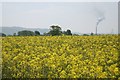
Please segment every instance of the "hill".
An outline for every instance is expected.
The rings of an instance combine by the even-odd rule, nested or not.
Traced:
[[[28,28],[18,27],[14,26],[16,27],[0,27],[1,30],[2,28],[2,33],[5,33],[7,35],[14,35],[12,34],[19,32],[17,31],[27,30],[34,31],[38,31],[42,34],[49,31],[49,29],[43,28],[45,29],[37,28]]]

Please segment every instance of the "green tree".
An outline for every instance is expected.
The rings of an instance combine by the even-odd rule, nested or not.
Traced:
[[[41,34],[40,33],[39,31],[35,31],[35,35],[37,36]]]
[[[83,36],[90,36],[87,34],[83,34]]]
[[[14,33],[13,36],[16,36],[16,33]]]
[[[44,35],[42,36],[49,36],[50,35],[48,31],[48,33],[46,32],[42,34]]]
[[[36,34],[32,31],[24,30],[23,31],[19,31],[18,34],[18,36],[34,36]]]
[[[0,33],[0,36],[5,37],[7,35],[4,33]]]
[[[62,34],[67,35],[67,32],[65,31],[63,31]]]
[[[66,31],[61,32],[66,35],[72,35],[71,30],[67,29],[69,30]]]
[[[72,35],[71,30],[68,29],[67,31],[67,35]]]
[[[91,32],[91,35],[93,35],[95,34]]]
[[[59,25],[54,26],[56,25],[52,25],[51,27],[50,25],[50,31],[47,33],[53,36],[57,35],[61,35],[62,34],[61,27],[57,26]]]

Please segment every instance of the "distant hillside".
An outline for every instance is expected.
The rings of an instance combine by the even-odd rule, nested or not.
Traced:
[[[7,35],[13,35],[15,32],[17,35],[18,31],[26,30],[35,31],[39,31],[40,33],[41,34],[42,34],[49,31],[49,29],[45,29],[37,28],[29,28],[17,27],[0,27],[1,30],[2,28],[2,33],[5,33]]]

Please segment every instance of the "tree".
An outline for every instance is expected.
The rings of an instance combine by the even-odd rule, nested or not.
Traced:
[[[50,26],[50,31],[47,33],[53,36],[57,35],[61,35],[62,34],[61,27],[60,27],[57,25],[54,25]]]
[[[42,36],[49,36],[50,35],[48,31],[48,33],[46,32],[42,34],[44,35]]]
[[[0,36],[5,37],[7,35],[4,33],[0,33]]]
[[[90,36],[87,34],[83,34],[83,36]]]
[[[95,34],[91,32],[91,35],[93,35]]]
[[[16,36],[16,33],[14,33],[13,36]]]
[[[19,31],[18,34],[18,36],[34,36],[36,34],[32,31],[24,30],[23,31]]]
[[[65,31],[63,31],[62,34],[67,35],[67,32]]]
[[[66,31],[61,32],[66,35],[72,35],[71,30],[67,29],[69,30]]]
[[[60,27],[57,25],[54,25],[50,26],[51,30],[56,30],[56,29],[60,31],[61,31],[61,27]]]
[[[41,34],[40,33],[39,31],[35,31],[35,35],[37,36]]]
[[[68,29],[67,31],[67,35],[72,35],[71,30]]]

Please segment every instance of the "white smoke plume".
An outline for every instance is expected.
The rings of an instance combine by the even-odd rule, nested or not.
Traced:
[[[98,26],[100,22],[104,20],[106,18],[103,16],[101,17],[100,17],[97,19],[96,26]]]
[[[95,8],[94,10],[96,14],[97,19],[96,24],[96,35],[97,33],[97,28],[101,21],[102,22],[105,18],[104,13],[105,12],[99,9],[97,9]]]

